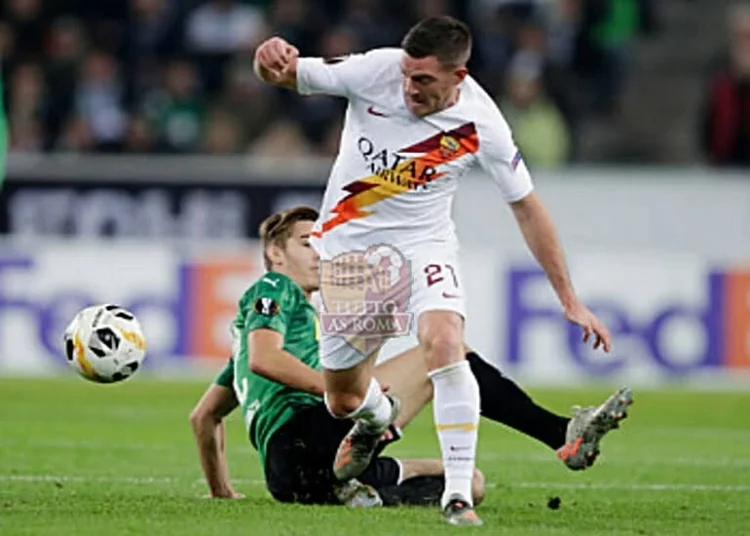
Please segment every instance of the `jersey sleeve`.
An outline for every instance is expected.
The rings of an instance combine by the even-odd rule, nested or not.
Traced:
[[[506,202],[512,202],[520,200],[532,192],[533,188],[532,178],[520,152],[513,139],[511,130],[505,119],[495,105],[492,102],[485,116],[486,120],[479,128],[479,148],[477,156],[479,164],[498,186]]]
[[[271,329],[285,336],[290,318],[295,307],[297,299],[295,290],[291,281],[283,277],[266,275],[249,291],[245,301],[244,320],[244,332],[248,333],[257,329]]]
[[[345,97],[351,97],[364,91],[370,87],[378,77],[380,72],[399,60],[400,55],[397,49],[378,49],[363,53],[353,54],[332,58],[299,58],[297,66],[297,88],[299,93],[303,95],[322,94]]]
[[[214,380],[214,384],[220,386],[228,388],[233,390],[234,372],[234,363],[232,358],[230,358],[227,363]]]

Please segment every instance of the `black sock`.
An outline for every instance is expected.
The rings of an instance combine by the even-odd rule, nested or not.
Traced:
[[[504,377],[500,371],[486,362],[476,352],[468,352],[466,357],[470,365],[471,370],[479,385],[481,404],[480,408],[482,416],[505,425],[534,438],[544,443],[553,449],[557,449],[565,444],[565,438],[566,430],[569,419],[551,412],[537,405],[518,385],[508,378]]]
[[[378,492],[383,500],[384,506],[400,506],[404,505],[413,506],[439,506],[442,495],[445,488],[444,476],[418,476],[405,480],[401,484],[381,487],[378,488]]]

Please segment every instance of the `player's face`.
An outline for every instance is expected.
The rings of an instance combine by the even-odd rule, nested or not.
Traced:
[[[294,224],[292,235],[287,242],[285,248],[280,257],[280,271],[294,280],[306,291],[311,292],[317,291],[319,287],[319,256],[309,241],[313,223],[309,221],[301,221]]]
[[[467,73],[466,67],[449,67],[441,64],[435,56],[430,56],[423,58],[413,58],[404,53],[401,64],[403,76],[404,98],[408,107],[413,114],[419,117],[423,117],[442,110],[454,104],[459,85]]]

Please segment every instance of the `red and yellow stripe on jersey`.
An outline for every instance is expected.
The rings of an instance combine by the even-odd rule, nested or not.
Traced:
[[[413,190],[416,186],[420,186],[436,180],[445,175],[445,172],[427,173],[428,169],[438,170],[438,166],[454,161],[468,154],[475,154],[479,147],[478,135],[474,123],[468,123],[450,131],[437,134],[423,141],[398,151],[400,153],[425,153],[420,156],[402,161],[392,170],[388,170],[388,175],[374,174],[350,183],[343,188],[349,193],[337,203],[331,211],[332,217],[323,222],[320,232],[312,233],[318,237],[327,232],[347,222],[372,215],[373,211],[366,209],[379,202]]]

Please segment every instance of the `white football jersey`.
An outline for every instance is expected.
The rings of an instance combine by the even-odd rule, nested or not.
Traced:
[[[459,102],[445,110],[420,118],[411,113],[404,100],[401,66],[402,49],[386,48],[329,60],[318,58],[299,58],[297,70],[298,91],[302,94],[324,94],[346,97],[348,102],[339,151],[331,172],[318,220],[314,227],[315,245],[324,259],[346,252],[361,251],[373,245],[385,243],[405,251],[426,247],[458,247],[451,211],[454,193],[468,170],[478,165],[496,182],[506,203],[519,200],[531,192],[533,187],[529,173],[514,142],[508,125],[492,98],[469,76],[461,83]]]

